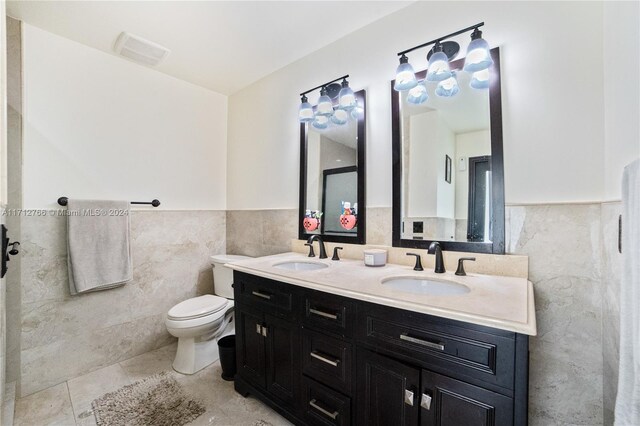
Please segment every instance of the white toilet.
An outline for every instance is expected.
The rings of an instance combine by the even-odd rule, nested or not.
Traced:
[[[177,372],[185,374],[193,374],[219,359],[219,353],[217,339],[230,334],[234,334],[233,311],[233,271],[223,264],[249,258],[247,256],[229,255],[211,256],[214,278],[214,295],[205,295],[189,299],[179,303],[170,309],[167,315],[166,324],[169,333],[178,338],[178,347],[173,367]]]

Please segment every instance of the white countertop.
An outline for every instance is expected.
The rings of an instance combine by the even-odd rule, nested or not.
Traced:
[[[360,260],[343,259],[339,261],[332,261],[328,259],[311,258],[299,253],[285,253],[278,255],[261,257],[233,262],[225,265],[231,269],[303,287],[351,298],[388,306],[529,335],[536,335],[535,307],[532,283],[524,278],[482,275],[470,273],[466,276],[456,276],[451,270],[439,275],[430,270],[419,272],[413,271],[413,267],[389,264],[383,267],[368,267]],[[399,291],[385,286],[382,281],[388,278],[399,276],[452,281],[467,286],[471,291],[465,294],[440,296],[418,294]],[[288,261],[309,262],[319,262],[327,264],[327,268],[309,271],[301,271],[281,269],[272,265]]]

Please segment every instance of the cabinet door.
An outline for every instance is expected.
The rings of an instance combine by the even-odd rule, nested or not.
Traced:
[[[266,352],[267,370],[266,385],[268,392],[288,404],[297,407],[300,394],[301,362],[301,346],[299,325],[267,314],[265,318],[267,326],[266,337]]]
[[[419,402],[421,409],[421,426],[504,426],[513,424],[513,404],[510,398],[479,387],[428,371],[422,370],[422,391]]]
[[[420,370],[411,367],[386,357],[364,350],[359,349],[357,353],[357,407],[358,425],[378,426],[418,426],[419,403],[418,398],[419,390]]]
[[[235,313],[236,333],[237,370],[239,375],[246,380],[261,387],[265,387],[265,339],[262,334],[263,318],[262,314],[246,310],[244,307],[236,307]]]

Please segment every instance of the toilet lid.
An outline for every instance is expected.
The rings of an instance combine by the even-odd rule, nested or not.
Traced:
[[[168,315],[169,319],[184,320],[199,318],[223,310],[228,304],[228,300],[224,298],[212,295],[204,295],[198,297],[192,298],[179,303],[169,310]]]

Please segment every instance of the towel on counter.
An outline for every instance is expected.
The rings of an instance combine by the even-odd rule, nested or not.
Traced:
[[[615,411],[615,426],[621,426],[640,425],[640,160],[636,160],[625,168],[623,176],[622,189],[622,254],[623,258],[622,281],[620,287],[620,355],[618,389]]]
[[[133,279],[133,273],[130,243],[130,202],[123,201],[74,200],[69,198],[67,219],[68,229],[68,264],[70,291],[72,295],[88,292],[103,290],[120,286]]]

